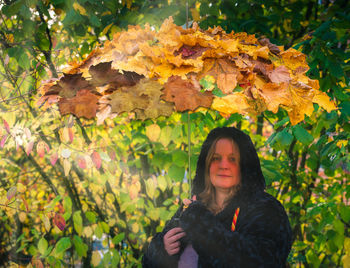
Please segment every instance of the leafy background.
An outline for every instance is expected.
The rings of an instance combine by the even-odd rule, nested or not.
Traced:
[[[350,267],[349,148],[349,76],[350,8],[346,1],[282,1],[192,1],[176,0],[160,1],[106,0],[101,2],[89,0],[70,1],[56,0],[0,0],[1,11],[0,40],[0,233],[0,265],[7,267],[30,266],[41,267],[48,265],[54,267],[68,266],[139,267],[143,251],[153,234],[161,229],[174,212],[180,200],[189,196],[188,152],[188,136],[191,140],[191,178],[193,174],[200,146],[210,129],[219,126],[235,125],[250,134],[258,149],[267,181],[267,190],[283,203],[289,215],[293,231],[293,248],[288,260],[291,267]],[[149,23],[156,29],[171,15],[177,25],[185,25],[187,21],[197,21],[202,29],[218,24],[227,31],[245,32],[269,38],[274,44],[297,48],[308,56],[310,78],[319,80],[321,89],[336,102],[339,110],[328,113],[315,104],[315,113],[296,126],[291,126],[287,113],[282,108],[275,114],[267,112],[257,118],[244,117],[234,114],[227,120],[214,111],[178,114],[156,120],[132,121],[126,115],[97,126],[94,120],[78,119],[72,116],[60,117],[57,106],[44,110],[36,105],[38,88],[43,81],[52,77],[58,77],[69,62],[80,61],[95,47],[130,25]],[[105,249],[102,258],[96,247],[99,240]]]

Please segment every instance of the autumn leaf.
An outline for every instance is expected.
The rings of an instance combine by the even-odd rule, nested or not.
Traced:
[[[34,145],[34,141],[29,142],[26,146],[26,153],[28,157],[29,155],[32,151]]]
[[[275,113],[277,113],[279,106],[282,105],[286,107],[290,107],[292,104],[292,95],[290,91],[289,87],[287,83],[276,84],[272,83],[266,83],[258,92],[260,96],[264,101],[267,108],[269,110]]]
[[[58,153],[57,152],[53,153],[50,157],[50,162],[52,165],[53,166],[54,166],[58,159]]]
[[[91,156],[91,158],[96,168],[99,169],[101,168],[102,161],[99,153],[95,151],[94,151]]]
[[[290,74],[288,70],[285,66],[279,66],[273,70],[272,71],[268,73],[268,77],[270,78],[271,82],[276,83],[286,82],[286,83],[290,82],[291,79]]]
[[[71,169],[71,163],[66,157],[63,161],[63,165],[64,171],[65,176],[68,176]]]
[[[177,76],[172,76],[164,86],[165,88],[163,91],[164,95],[161,98],[169,102],[174,102],[177,111],[194,110],[200,107],[210,107],[213,97],[209,92],[203,92],[205,93],[200,92],[200,86],[195,84],[190,81],[181,79],[181,77]]]
[[[132,86],[136,84],[143,76],[134,72],[130,72],[124,71],[126,72],[121,73],[117,70],[111,69],[111,62],[103,62],[89,68],[89,73],[91,74],[92,82],[93,86],[102,86],[106,84],[110,84],[110,87],[115,89],[124,86]]]
[[[53,220],[54,224],[62,231],[63,231],[66,225],[65,218],[64,220],[63,216],[57,213],[56,213]]]
[[[82,169],[86,169],[86,161],[84,157],[83,156],[79,156],[77,160],[77,162],[78,166]]]
[[[16,186],[12,186],[7,192],[7,198],[9,201],[15,196],[17,192],[17,188]]]
[[[39,141],[37,144],[36,149],[39,156],[39,157],[43,158],[41,157],[44,157],[45,153],[46,152],[44,151],[49,152],[49,146],[43,141]]]
[[[89,82],[78,73],[79,74],[64,74],[64,76],[54,85],[46,92],[46,95],[59,95],[60,97],[67,98],[72,98],[76,95],[78,91],[83,90],[90,90],[88,91],[94,90],[94,87],[89,84]]]
[[[146,135],[152,142],[156,142],[159,138],[161,130],[158,124],[153,124],[146,127]]]
[[[8,132],[6,133],[10,133],[10,128],[8,122],[4,119],[3,118],[3,123],[6,131]]]
[[[331,101],[329,97],[326,93],[322,92],[318,92],[313,98],[312,101],[317,104],[328,112],[328,113],[336,109],[336,107],[333,101]]]
[[[0,147],[3,148],[7,139],[8,135],[4,135],[1,139],[0,143]]]
[[[221,98],[217,97],[214,98],[211,108],[218,111],[221,113],[226,116],[231,114],[236,113],[246,114],[251,106],[248,103],[246,95],[242,93],[238,92],[234,92],[234,93],[225,96]]]
[[[80,117],[84,117],[88,119],[94,118],[96,114],[97,108],[97,104],[99,97],[96,95],[87,90],[81,90],[79,91],[78,91],[75,97],[69,99],[65,98],[62,98],[59,102],[59,108],[61,115],[70,114],[70,113],[75,115],[80,118]]]

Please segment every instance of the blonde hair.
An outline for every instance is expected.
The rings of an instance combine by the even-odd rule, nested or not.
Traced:
[[[232,144],[236,144],[238,149],[239,148],[235,141],[232,138],[223,136],[221,137],[216,138],[209,148],[205,163],[205,179],[204,177],[205,184],[203,192],[200,193],[199,196],[202,202],[209,210],[215,214],[216,214],[222,210],[223,208],[218,206],[216,202],[215,188],[214,187],[211,182],[210,177],[210,167],[212,160],[213,156],[215,153],[216,146],[217,142],[221,139],[227,139],[233,142],[232,143]],[[224,203],[224,207],[226,206],[228,202],[235,194],[239,189],[240,187],[240,183],[239,185],[233,186],[230,190],[229,194]]]

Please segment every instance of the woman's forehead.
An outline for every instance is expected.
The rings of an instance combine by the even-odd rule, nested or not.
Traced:
[[[235,141],[229,138],[221,138],[216,142],[215,147],[214,153],[219,153],[225,151],[225,152],[230,151],[235,154],[239,154],[239,147]]]

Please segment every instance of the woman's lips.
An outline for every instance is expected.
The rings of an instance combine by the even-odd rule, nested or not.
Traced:
[[[223,177],[233,177],[231,175],[219,174],[216,176]]]

